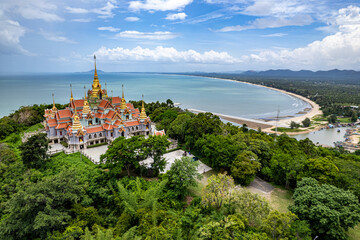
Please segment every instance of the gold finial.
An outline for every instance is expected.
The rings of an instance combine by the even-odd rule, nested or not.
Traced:
[[[54,97],[54,93],[52,93],[53,101],[53,105],[52,110],[53,112],[57,112],[57,109],[55,105]]]
[[[124,110],[125,109],[127,108],[126,103],[126,101],[124,97],[124,85],[122,85],[122,96],[120,109]]]
[[[144,95],[142,95],[142,107],[140,115],[140,119],[142,120],[147,118],[147,117],[144,105]]]
[[[86,86],[84,86],[84,91],[85,95],[83,109],[82,114],[85,115],[86,115],[91,111],[87,100],[86,91]]]
[[[74,100],[72,90],[72,84],[70,84],[71,91],[71,95],[70,102],[72,102]]]
[[[94,59],[95,67],[95,71],[94,75],[97,76],[96,62],[96,55],[94,53]]]

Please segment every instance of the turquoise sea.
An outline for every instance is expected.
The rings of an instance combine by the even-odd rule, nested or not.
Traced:
[[[113,89],[113,96],[121,96],[121,85],[124,84],[126,100],[139,100],[144,93],[144,101],[164,101],[171,98],[175,103],[180,103],[182,108],[189,108],[208,111],[230,115],[249,118],[267,118],[276,117],[278,108],[280,111],[280,116],[292,116],[310,106],[306,102],[279,92],[258,86],[255,86],[243,83],[203,77],[161,74],[133,73],[99,73],[99,79],[104,89],[106,81],[109,95]],[[17,109],[21,106],[44,103],[52,103],[52,93],[54,93],[56,102],[64,104],[68,102],[70,97],[70,83],[72,84],[74,97],[78,99],[83,98],[84,94],[84,84],[88,90],[90,88],[94,77],[92,73],[70,73],[66,74],[35,74],[0,76],[0,117],[7,115]]]

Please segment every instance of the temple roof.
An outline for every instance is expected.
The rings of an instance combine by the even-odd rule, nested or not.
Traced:
[[[89,127],[85,128],[87,133],[89,134],[92,133],[100,132],[104,130],[102,126],[100,125],[101,126]]]
[[[72,115],[70,110],[69,109],[65,109],[63,110],[59,110],[57,114],[58,114],[59,118],[70,118],[71,116]]]
[[[124,124],[126,127],[139,125],[139,123],[136,119],[135,121],[125,122]]]
[[[57,125],[56,128],[57,129],[65,129],[66,128],[68,124],[66,123],[61,123]]]
[[[121,98],[119,97],[112,97],[112,103],[118,105],[121,103]]]

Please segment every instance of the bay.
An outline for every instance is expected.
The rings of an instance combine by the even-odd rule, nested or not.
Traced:
[[[124,83],[125,95],[125,100],[140,100],[143,93],[145,102],[173,100],[176,103],[181,103],[180,108],[189,108],[214,112],[229,115],[248,118],[266,118],[275,117],[279,108],[280,112],[280,116],[295,116],[299,112],[311,106],[309,104],[299,99],[280,92],[259,86],[256,86],[244,83],[204,77],[162,74],[140,73],[99,73],[99,79],[103,89],[106,81],[109,95],[111,95],[111,90],[113,90],[113,96],[121,96],[121,87]],[[55,102],[64,104],[69,102],[70,94],[70,89],[69,85],[72,84],[74,97],[76,99],[80,99],[84,97],[84,84],[88,90],[93,82],[93,73],[68,73],[66,74],[35,74],[0,76],[0,117],[5,116],[22,106],[45,103],[52,103],[52,92],[55,96]]]

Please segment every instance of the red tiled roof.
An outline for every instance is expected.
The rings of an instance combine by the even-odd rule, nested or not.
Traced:
[[[59,118],[70,118],[71,116],[72,115],[70,110],[69,109],[65,109],[63,110],[59,110],[58,113]]]
[[[114,126],[112,125],[107,124],[103,124],[102,127],[107,130],[112,130]]]
[[[127,108],[131,109],[135,109],[134,108],[133,104],[129,103],[126,103]]]
[[[80,100],[74,100],[75,105],[77,108],[81,107],[82,108],[84,104],[84,100],[82,99],[78,99]]]
[[[68,124],[66,123],[61,123],[57,125],[56,128],[57,129],[65,129],[66,128]]]
[[[124,124],[126,127],[139,125],[138,121],[136,120],[137,121],[125,122]]]
[[[110,124],[111,124],[111,121],[107,120],[105,120],[105,123]]]
[[[99,132],[103,131],[103,127],[101,126],[98,126],[94,127],[90,127],[86,128],[86,130],[88,134],[92,133]]]
[[[123,123],[119,120],[116,120],[114,124],[115,125],[121,125]]]
[[[138,118],[140,115],[140,113],[134,113],[133,116],[134,118]]]
[[[135,109],[134,110],[135,113],[140,113],[139,109],[137,108]]]
[[[119,97],[113,97],[112,99],[112,103],[115,104],[120,104],[121,102],[121,98]]]
[[[102,100],[98,106],[98,107],[105,108],[105,107],[108,102],[107,100]]]
[[[115,114],[115,112],[111,110],[110,110],[106,116],[106,118],[111,119],[112,119]]]
[[[155,130],[154,135],[157,136],[164,136],[165,135],[165,131],[163,130],[159,131]]]

